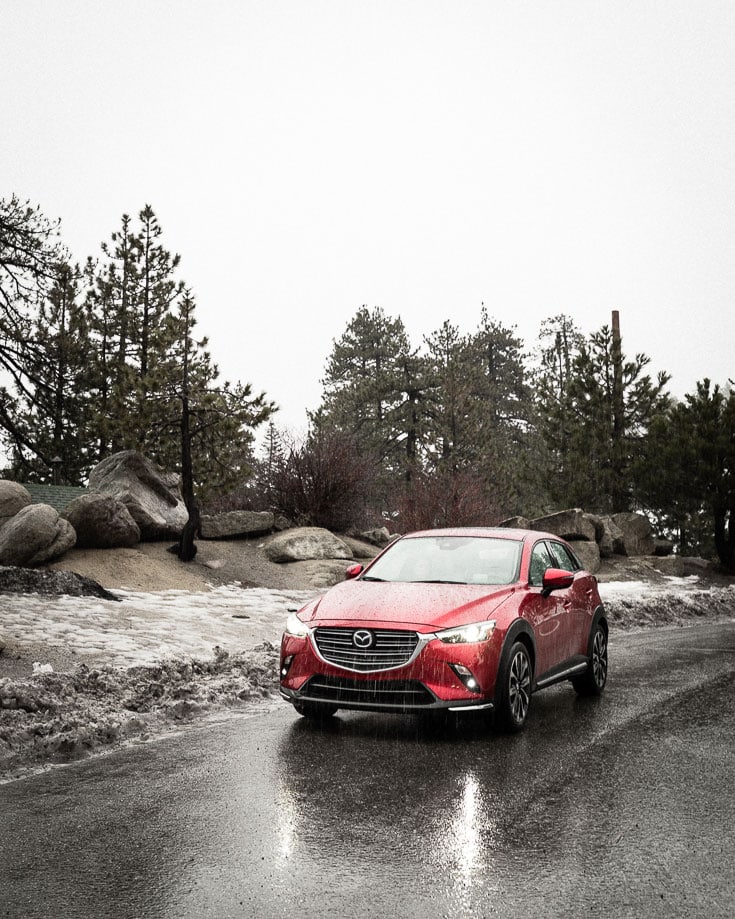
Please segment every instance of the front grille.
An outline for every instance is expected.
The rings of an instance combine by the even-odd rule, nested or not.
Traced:
[[[308,698],[333,702],[344,706],[390,708],[404,710],[430,706],[435,702],[435,698],[423,684],[417,681],[405,680],[360,680],[323,676],[313,676],[298,695]]]
[[[315,641],[321,655],[329,663],[351,670],[361,672],[380,671],[400,667],[408,663],[415,652],[419,639],[417,633],[403,630],[363,629],[332,627],[320,627],[315,630]],[[353,639],[356,632],[369,632],[374,639],[369,648],[356,647]]]

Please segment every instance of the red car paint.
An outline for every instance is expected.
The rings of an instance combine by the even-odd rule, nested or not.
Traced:
[[[464,709],[496,710],[507,723],[513,687],[511,652],[523,670],[524,649],[530,663],[528,693],[563,679],[571,679],[577,691],[598,694],[604,686],[607,670],[607,623],[594,576],[582,568],[570,545],[552,534],[499,528],[460,528],[408,534],[395,542],[358,574],[305,605],[291,622],[291,631],[309,630],[305,636],[284,632],[281,648],[281,694],[306,716],[325,716],[339,709],[405,712]],[[441,640],[437,633],[476,623],[485,629],[489,620],[496,624],[489,637],[479,640]],[[463,583],[435,583],[411,580],[426,555],[433,573],[441,571],[443,580],[457,576]],[[503,560],[505,584],[469,583],[472,578],[493,579],[495,572],[473,573],[472,566],[491,567],[496,556]],[[417,641],[416,651],[387,666],[373,661],[393,654],[391,642]],[[527,705],[505,726],[518,730],[527,717]],[[370,580],[374,575],[388,573],[391,580]],[[366,650],[357,647],[358,642],[370,643]]]

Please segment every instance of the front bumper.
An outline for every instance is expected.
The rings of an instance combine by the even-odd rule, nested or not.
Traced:
[[[305,689],[299,692],[280,686],[281,697],[290,702],[309,702],[335,704],[339,709],[369,711],[404,714],[438,710],[461,711],[492,710],[495,704],[491,701],[479,702],[475,700],[442,700],[433,695],[428,688],[419,683],[404,683],[399,686],[392,685],[387,688],[379,684],[390,681],[375,681],[378,685],[369,688],[330,684],[325,686],[323,678],[316,677],[307,684]]]
[[[441,710],[460,711],[493,709],[496,676],[500,646],[500,636],[496,635],[488,641],[472,644],[447,644],[438,640],[420,641],[418,652],[405,665],[366,673],[334,665],[323,659],[313,641],[313,636],[303,638],[284,634],[281,648],[281,696],[288,701],[332,704],[341,709],[401,713]],[[470,690],[460,676],[462,668],[468,668],[476,681]]]

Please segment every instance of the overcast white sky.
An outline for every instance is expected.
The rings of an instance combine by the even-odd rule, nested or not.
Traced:
[[[476,327],[483,301],[494,318],[516,329],[530,348],[544,318],[564,311],[589,333],[620,310],[625,353],[644,352],[673,376],[671,391],[680,396],[706,375],[723,384],[735,374],[735,4],[730,0],[528,0],[356,2],[352,0],[116,0],[2,0],[0,7],[0,198],[15,193],[62,220],[62,236],[77,261],[97,253],[125,212],[135,215],[148,202],[158,214],[167,247],[182,255],[181,275],[197,295],[199,324],[226,379],[252,382],[282,406],[279,424],[305,428],[305,408],[316,408],[331,342],[363,303],[402,317],[414,344],[449,318],[467,332]]]

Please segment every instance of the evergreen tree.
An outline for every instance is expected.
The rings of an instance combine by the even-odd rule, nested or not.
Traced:
[[[29,376],[32,372],[31,365],[38,365],[39,352],[31,333],[31,326],[33,314],[55,272],[57,264],[65,259],[66,254],[58,238],[58,224],[47,220],[39,209],[13,195],[8,199],[0,199],[0,370],[7,378],[9,385],[0,386],[0,438],[17,445],[24,435],[17,428],[18,394],[28,396],[39,381]]]
[[[141,403],[138,397],[140,374],[139,354],[140,330],[139,270],[140,242],[132,230],[130,216],[123,214],[120,229],[111,234],[111,244],[103,243],[102,250],[107,259],[94,290],[101,294],[101,303],[105,306],[103,316],[106,353],[105,370],[107,377],[104,387],[106,392],[106,407],[110,439],[101,452],[114,452],[124,449],[140,449],[145,422],[139,427],[136,422],[136,411]]]
[[[555,393],[554,376],[548,372],[540,389],[539,422],[553,461],[553,470],[549,484],[551,496],[556,505],[577,506],[596,512],[615,512],[632,508],[634,485],[632,472],[636,459],[640,454],[650,425],[668,406],[669,398],[665,391],[669,376],[661,372],[654,382],[644,371],[651,358],[638,353],[633,360],[626,359],[609,326],[604,326],[584,341],[577,340],[573,329],[569,329],[567,341],[572,340],[571,376],[567,377],[567,356],[562,349],[563,388]]]
[[[79,269],[60,263],[46,299],[41,302],[32,327],[34,350],[27,356],[26,373],[33,384],[19,390],[18,405],[13,434],[14,450],[14,475],[23,480],[50,481],[57,467],[64,481],[80,485],[89,470],[91,449],[86,399],[89,377],[89,340],[84,309],[78,303]]]
[[[462,464],[468,454],[470,438],[467,421],[469,411],[470,389],[467,374],[467,357],[468,339],[461,335],[458,328],[447,320],[440,328],[424,339],[427,363],[427,420],[428,429],[426,441],[427,452],[431,466],[450,465],[455,468]]]
[[[697,384],[696,392],[685,396],[684,402],[671,406],[665,414],[656,419],[645,451],[637,464],[638,496],[667,524],[679,535],[681,553],[695,552],[706,555],[714,551],[727,571],[735,572],[735,391],[724,392],[706,379]],[[706,529],[703,534],[702,522],[706,520]]]
[[[323,401],[319,411],[310,417],[315,430],[327,426],[353,437],[363,455],[375,456],[389,474],[405,474],[407,467],[415,458],[418,448],[420,384],[418,380],[419,362],[411,347],[401,319],[390,319],[379,307],[372,310],[362,307],[348,325],[341,337],[335,341],[322,382],[324,389]]]
[[[151,426],[143,441],[143,450],[166,469],[181,469],[182,454],[188,451],[191,457],[193,486],[202,497],[211,492],[224,492],[248,478],[252,473],[252,455],[253,431],[270,417],[277,408],[263,393],[253,397],[251,384],[219,382],[219,372],[206,348],[207,339],[196,340],[194,336],[196,303],[190,291],[185,290],[175,309],[167,315],[159,346],[161,350],[156,371],[157,392],[151,395]]]
[[[528,441],[533,414],[532,396],[522,343],[513,330],[491,319],[483,305],[479,327],[470,338],[464,355],[465,371],[469,386],[466,420],[467,427],[471,434],[468,457],[491,491],[496,505],[506,508],[508,513],[520,513],[524,503],[523,482],[526,475]]]

